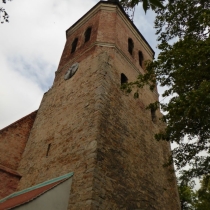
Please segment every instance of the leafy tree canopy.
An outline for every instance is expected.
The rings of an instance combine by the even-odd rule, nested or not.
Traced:
[[[196,198],[196,194],[193,190],[193,189],[190,185],[182,183],[181,182],[178,186],[179,197],[180,197],[181,210],[194,210],[195,203],[194,203]]]
[[[140,3],[142,3],[143,8],[146,14],[146,11],[150,8],[152,8],[154,11],[154,9],[159,7],[160,8],[164,8],[163,4],[162,3],[163,0],[120,0],[121,5],[126,8],[133,8]]]
[[[195,204],[195,209],[198,210],[209,210],[210,208],[210,176],[208,176],[210,175],[206,176],[202,179],[201,183],[201,187],[197,192],[197,202]]]
[[[8,22],[9,22],[9,16],[5,9],[2,7],[0,7],[0,21],[1,23]],[[7,0],[2,0],[2,3],[6,4],[7,3]],[[13,0],[8,0],[8,1],[12,1]]]
[[[160,8],[156,9],[156,15],[155,26],[159,43],[158,47],[161,52],[158,56],[157,60],[151,62],[147,62],[147,73],[139,76],[137,81],[129,84],[125,87],[128,91],[134,86],[141,87],[148,84],[152,90],[156,85],[156,81],[161,86],[167,89],[163,94],[163,97],[170,97],[169,102],[160,104],[163,111],[166,113],[163,118],[167,125],[166,129],[155,135],[157,140],[165,140],[177,143],[178,147],[171,152],[177,169],[182,169],[187,165],[191,169],[182,171],[182,176],[190,178],[202,176],[210,173],[210,89],[210,0],[172,0],[167,3],[164,9]]]
[[[193,186],[191,184],[192,182],[184,180],[178,180],[180,181],[178,184],[178,189],[180,198],[181,208],[183,210],[209,210],[210,208],[210,177],[209,175],[205,175],[200,182],[201,184],[201,188],[196,191],[193,190]]]

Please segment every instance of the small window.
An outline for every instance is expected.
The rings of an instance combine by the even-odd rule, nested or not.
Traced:
[[[89,41],[90,40],[91,32],[92,28],[91,27],[87,28],[87,29],[85,33],[85,43]]]
[[[72,46],[71,53],[75,52],[77,46],[78,40],[78,38],[75,38],[72,44]]]
[[[48,145],[47,152],[46,153],[46,157],[50,156],[49,155],[50,147],[51,147],[51,143],[49,144]]]
[[[121,85],[127,83],[128,82],[128,78],[125,76],[126,75],[122,73],[121,76]]]
[[[156,121],[156,110],[155,109],[151,109],[151,117],[153,122],[155,123]]]
[[[128,50],[131,55],[133,54],[133,51],[134,45],[133,41],[130,37],[128,40]]]
[[[143,54],[140,50],[139,52],[139,64],[142,68],[143,64]]]

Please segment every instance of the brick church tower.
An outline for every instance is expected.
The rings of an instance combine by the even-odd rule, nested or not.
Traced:
[[[139,74],[145,74],[144,60],[153,60],[154,52],[141,34],[125,13],[121,6],[115,1],[101,1],[66,31],[67,38],[52,88],[44,94],[43,99],[37,113],[33,113],[34,119],[29,122],[30,126],[26,126],[25,145],[20,157],[15,159],[17,161],[15,171],[18,182],[16,192],[0,201],[0,209],[7,209],[1,206],[6,202],[10,209],[27,210],[39,209],[78,210],[176,210],[180,209],[175,175],[167,168],[163,167],[170,153],[170,145],[166,142],[158,142],[154,139],[154,135],[162,126],[158,119],[162,115],[158,109],[155,114],[144,108],[150,103],[158,100],[158,92],[152,92],[147,86],[140,90],[138,99],[134,99],[133,94],[128,95],[121,91],[121,84],[126,82],[135,81]],[[26,207],[43,196],[45,191],[51,192],[56,191],[56,196],[51,200],[45,197],[45,202],[40,201],[39,208]],[[40,207],[51,202],[56,203],[55,199],[61,199],[65,206],[53,204],[52,207]],[[24,193],[31,198],[20,203]],[[11,133],[8,132],[4,138],[10,138]],[[20,202],[14,206],[12,202]],[[39,190],[38,196],[33,195]],[[14,129],[18,129],[19,124]],[[16,147],[19,148],[18,141]]]

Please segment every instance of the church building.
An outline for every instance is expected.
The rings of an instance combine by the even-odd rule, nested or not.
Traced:
[[[152,91],[146,86],[139,90],[139,97],[135,100],[133,93],[128,94],[121,90],[122,85],[136,80],[139,74],[145,74],[145,61],[154,59],[154,52],[148,43],[124,11],[117,0],[99,2],[66,31],[66,41],[52,86],[44,95],[38,110],[28,115],[8,126],[0,130],[0,210],[12,209],[19,210],[180,210],[180,205],[175,174],[172,167],[162,167],[167,161],[171,151],[169,142],[157,142],[153,136],[165,127],[159,119],[161,115],[160,110],[150,110],[146,108],[149,104],[158,100],[158,94],[156,90]]]

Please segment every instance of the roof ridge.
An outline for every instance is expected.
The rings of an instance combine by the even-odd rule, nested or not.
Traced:
[[[51,190],[62,183],[66,181],[68,178],[65,178],[65,179],[55,182],[53,186],[52,184],[54,183],[51,183],[52,186],[50,188],[46,189],[38,194],[32,198],[24,202],[19,203],[13,206],[7,208],[6,210],[8,210],[12,209],[16,207],[18,207],[25,204],[30,202],[34,200],[47,192]],[[43,188],[45,187],[44,185]],[[39,189],[34,189],[37,190]],[[42,188],[41,186],[40,188]],[[13,198],[15,198],[14,196]]]

